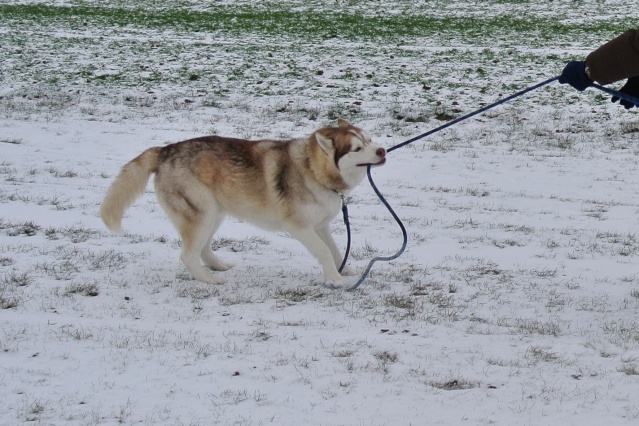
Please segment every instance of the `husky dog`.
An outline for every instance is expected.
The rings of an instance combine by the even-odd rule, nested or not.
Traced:
[[[155,173],[154,186],[159,203],[174,225],[183,241],[180,259],[195,279],[209,283],[222,283],[204,268],[202,264],[216,271],[224,271],[234,266],[222,261],[213,253],[211,243],[214,234],[228,214],[266,229],[287,232],[302,243],[321,265],[327,283],[338,288],[343,284],[338,268],[342,260],[337,246],[329,230],[329,224],[340,210],[340,197],[349,193],[364,179],[366,166],[378,166],[385,163],[386,149],[371,143],[371,137],[364,131],[339,118],[337,127],[321,128],[308,137],[283,141],[263,140],[256,141],[214,136],[200,137],[160,147],[149,148],[125,165],[109,189],[101,205],[100,214],[107,227],[116,232],[121,232],[121,220],[125,210],[144,192],[150,175]],[[355,275],[355,270],[348,266],[341,272],[345,275]]]

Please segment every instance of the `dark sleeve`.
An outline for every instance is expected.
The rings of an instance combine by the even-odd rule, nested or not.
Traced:
[[[595,81],[601,84],[608,84],[613,82],[631,77],[639,76],[639,30],[629,30],[598,48],[587,56],[586,63],[589,69],[591,78]]]

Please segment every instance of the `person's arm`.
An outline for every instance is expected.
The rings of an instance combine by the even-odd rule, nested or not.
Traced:
[[[586,72],[590,80],[597,82],[604,85],[627,78],[639,76],[639,30],[628,30],[619,36],[606,43],[588,55],[585,60]]]

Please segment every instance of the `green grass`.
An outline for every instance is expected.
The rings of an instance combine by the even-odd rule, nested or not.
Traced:
[[[27,117],[38,110],[57,111],[82,103],[82,110],[96,113],[105,100],[115,107],[164,107],[178,111],[196,111],[202,107],[224,108],[237,95],[248,99],[271,98],[273,106],[264,111],[280,121],[298,111],[310,119],[345,117],[357,122],[378,115],[392,121],[395,134],[412,135],[415,125],[433,119],[448,120],[465,111],[465,105],[486,105],[486,101],[558,73],[566,61],[580,56],[579,52],[637,24],[629,18],[602,18],[619,12],[592,4],[588,19],[577,19],[578,13],[568,5],[558,5],[549,17],[544,6],[523,2],[485,1],[468,5],[450,0],[437,0],[416,4],[411,1],[380,2],[346,1],[337,5],[316,1],[221,2],[209,0],[195,3],[163,0],[145,2],[68,0],[65,6],[48,1],[14,4],[0,0],[0,27],[3,31],[3,66],[0,70],[0,84],[9,93],[0,100],[0,115]],[[545,106],[551,100],[541,96],[538,102]],[[563,49],[573,52],[568,56],[556,52]],[[251,101],[241,108],[250,109]]]
[[[1,20],[30,20],[47,23],[64,21],[73,28],[87,27],[97,25],[195,31],[220,32],[232,35],[251,33],[311,39],[334,38],[353,40],[373,40],[396,41],[407,37],[488,38],[506,38],[514,32],[527,34],[535,40],[550,40],[582,32],[597,33],[615,33],[637,25],[631,18],[584,23],[562,20],[556,17],[536,16],[521,17],[517,14],[488,17],[464,16],[435,16],[423,13],[406,13],[370,16],[358,12],[346,13],[331,10],[294,10],[272,7],[267,9],[247,6],[217,6],[212,10],[163,9],[159,10],[135,8],[90,6],[54,6],[42,4],[20,4],[16,5],[0,5]]]
[[[521,72],[509,79],[510,87],[500,82],[515,69],[521,69],[520,63],[550,73],[557,72],[567,59],[552,52],[563,47],[593,46],[636,24],[630,18],[577,20],[573,8],[561,5],[550,18],[543,7],[520,2],[488,1],[466,6],[449,0],[438,0],[421,4],[398,0],[392,4],[392,14],[385,10],[388,4],[350,1],[335,6],[316,1],[248,2],[221,3],[210,1],[190,3],[164,1],[144,2],[111,1],[98,3],[75,0],[64,6],[40,3],[13,4],[0,2],[0,26],[3,30],[4,65],[0,71],[0,84],[16,91],[0,102],[0,111],[22,111],[26,114],[43,109],[59,110],[76,101],[69,90],[54,96],[42,96],[48,87],[116,91],[127,89],[147,91],[163,86],[178,88],[174,99],[147,94],[122,97],[127,107],[133,99],[144,105],[165,102],[173,108],[191,109],[195,106],[184,103],[184,97],[210,97],[215,105],[232,93],[240,92],[253,97],[291,97],[304,88],[315,87],[315,94],[329,106],[327,111],[316,111],[309,115],[344,116],[359,120],[371,106],[359,107],[352,103],[358,99],[381,100],[388,104],[402,102],[402,108],[422,111],[414,117],[406,116],[406,123],[423,122],[433,114],[430,107],[440,101],[443,85],[457,94],[467,90],[466,103],[479,103],[488,95],[513,91],[538,79],[538,75]],[[445,120],[461,109],[443,103],[436,112]],[[415,99],[418,105],[405,106],[405,99]],[[591,15],[604,11],[597,4]]]

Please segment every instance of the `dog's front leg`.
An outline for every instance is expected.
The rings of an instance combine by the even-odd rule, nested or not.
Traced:
[[[311,254],[317,258],[323,269],[324,276],[328,283],[336,287],[342,285],[342,280],[335,264],[332,251],[314,229],[299,229],[289,231],[290,234],[304,245]]]
[[[329,225],[327,224],[316,228],[316,232],[323,242],[328,246],[330,250],[335,264],[338,269],[344,259],[330,232]],[[342,275],[349,276],[356,275],[357,271],[352,267],[348,265],[344,265],[344,267],[341,272]]]

